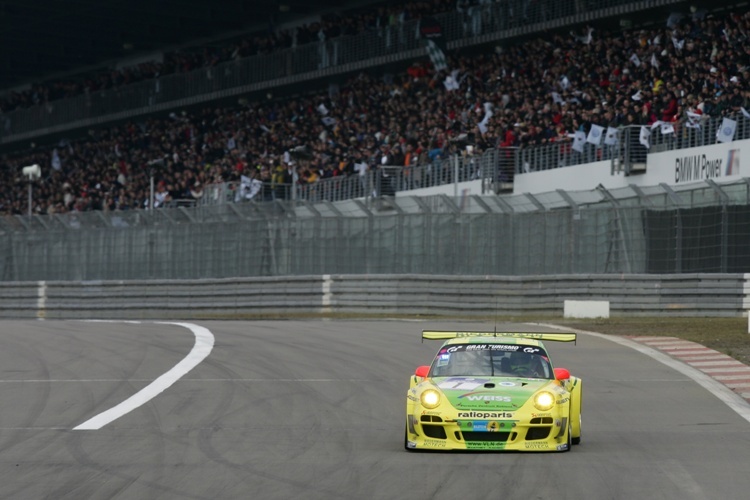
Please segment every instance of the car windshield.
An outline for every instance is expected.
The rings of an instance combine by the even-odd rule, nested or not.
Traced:
[[[541,347],[506,344],[459,344],[445,346],[439,351],[431,367],[430,376],[434,377],[453,376],[499,376],[553,379],[553,372],[546,353]]]

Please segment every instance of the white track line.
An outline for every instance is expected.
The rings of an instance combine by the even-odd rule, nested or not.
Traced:
[[[73,430],[97,430],[144,404],[168,388],[191,370],[211,353],[214,343],[214,335],[206,328],[190,323],[156,322],[160,324],[168,324],[182,326],[192,331],[195,337],[195,343],[189,354],[174,367],[132,396],[114,407],[95,416],[74,428]]]
[[[718,398],[744,419],[750,422],[750,406],[746,400],[718,381],[697,369],[643,344],[638,343],[622,337],[581,330],[573,329],[557,325],[538,323],[528,323],[533,325],[544,326],[558,330],[569,331],[598,337],[629,347],[650,357],[674,369],[698,383]]]

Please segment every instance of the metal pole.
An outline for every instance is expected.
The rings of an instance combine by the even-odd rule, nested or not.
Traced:
[[[154,200],[154,181],[153,168],[151,168],[150,171],[150,191],[149,206],[149,210],[153,210]]]
[[[31,180],[29,180],[28,185],[28,216],[31,217],[32,215],[32,184]]]
[[[454,199],[458,199],[458,185],[459,165],[459,157],[457,153],[454,157]]]

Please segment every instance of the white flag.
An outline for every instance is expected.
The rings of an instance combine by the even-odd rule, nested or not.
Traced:
[[[688,122],[686,123],[686,127],[698,129],[702,126],[700,124],[702,116],[703,115],[689,111],[687,113],[688,118]]]
[[[455,71],[451,74],[447,75],[443,82],[446,89],[448,91],[459,90],[460,86],[455,76],[456,72]]]
[[[488,128],[487,125],[494,114],[491,109],[491,107],[485,106],[485,114],[481,122],[478,123],[478,126],[482,134],[486,133]]]
[[[651,133],[650,129],[646,126],[641,126],[640,133],[639,141],[641,145],[642,145],[648,149],[650,148],[650,144],[649,140]]]
[[[329,111],[325,105],[321,103],[317,108],[317,110],[320,114],[324,116],[328,114]]]
[[[744,117],[746,118],[750,118],[750,112],[749,112],[743,107],[741,107],[741,111]]]
[[[674,126],[673,123],[667,122],[661,122],[661,126],[660,131],[662,135],[670,134],[674,134],[675,132]]]
[[[570,83],[568,77],[564,75],[560,81],[560,87],[563,89],[561,90],[566,90],[570,87]]]
[[[573,151],[583,152],[584,148],[584,145],[586,141],[586,135],[584,131],[576,131],[574,135],[574,139],[572,147]]]
[[[635,66],[640,66],[641,62],[638,56],[634,52],[629,59]]]
[[[616,145],[618,142],[618,129],[610,126],[607,130],[604,142],[604,144],[609,145]]]
[[[592,124],[591,128],[587,137],[586,142],[599,146],[601,142],[604,131],[604,127],[594,124]]]
[[[59,171],[61,170],[61,162],[57,148],[54,148],[52,154],[51,165],[54,170]]]
[[[730,119],[725,117],[722,121],[722,123],[717,133],[717,137],[718,141],[723,142],[729,142],[733,141],[736,129],[736,121]]]
[[[650,63],[654,68],[659,69],[660,65],[654,53],[651,57]]]

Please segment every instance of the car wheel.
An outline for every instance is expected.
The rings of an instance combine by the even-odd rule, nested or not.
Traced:
[[[572,424],[569,424],[567,435],[567,449],[564,451],[568,452],[572,450],[573,439],[572,436]]]
[[[408,423],[405,427],[404,440],[404,448],[408,451],[412,451],[412,447],[411,449],[408,445]]]
[[[577,437],[573,437],[571,441],[573,445],[579,445],[581,441],[582,431],[582,417],[580,413],[579,414],[579,426],[578,424],[579,432],[579,436]]]

